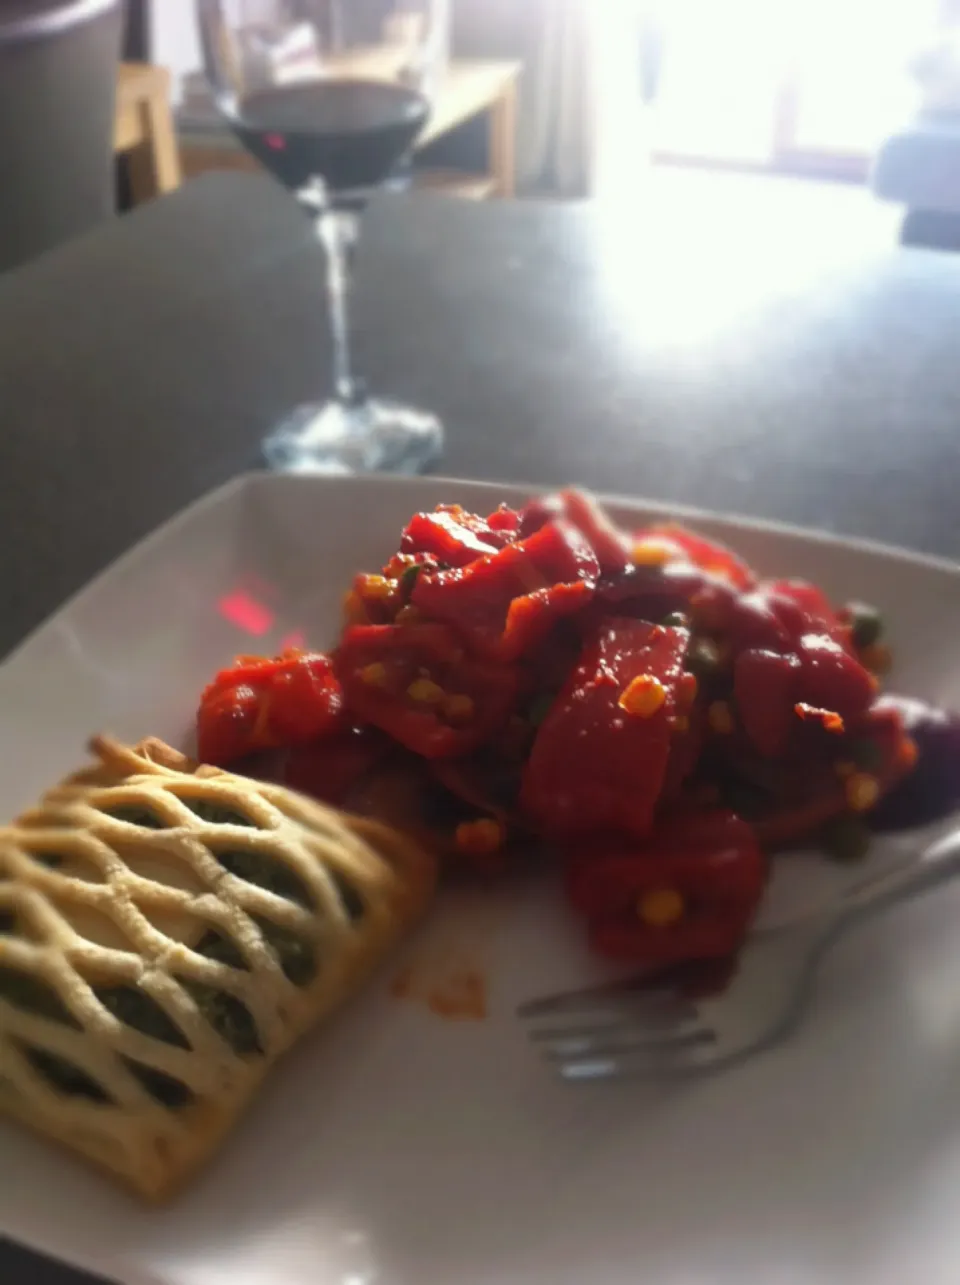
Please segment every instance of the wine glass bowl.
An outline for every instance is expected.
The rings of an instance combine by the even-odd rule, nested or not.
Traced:
[[[446,0],[303,0],[299,3],[246,3],[242,0],[196,0],[205,69],[217,106],[244,147],[293,195],[313,222],[326,256],[328,310],[332,344],[333,396],[326,404],[300,407],[265,439],[264,454],[276,468],[310,472],[421,471],[439,458],[443,439],[441,423],[430,413],[368,396],[364,382],[354,374],[350,345],[348,300],[360,213],[371,196],[395,173],[429,118],[431,94],[444,52]]]

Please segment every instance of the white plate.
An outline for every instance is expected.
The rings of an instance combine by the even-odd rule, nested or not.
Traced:
[[[342,1017],[290,1057],[211,1169],[169,1211],[147,1212],[82,1166],[18,1130],[0,1125],[0,1231],[47,1252],[135,1285],[255,1285],[286,1281],[319,1285],[734,1285],[955,1285],[960,1276],[960,887],[871,926],[831,959],[809,1020],[792,1041],[721,1077],[665,1089],[633,1084],[577,1089],[554,1084],[534,1059],[511,1015],[518,1000],[592,975],[578,935],[549,890],[506,888],[481,897],[445,897],[412,953],[443,952],[453,943],[488,975],[491,1012],[486,1023],[446,1023],[389,996],[390,969]],[[349,574],[382,562],[412,511],[454,498],[483,511],[521,491],[440,480],[316,480],[258,475],[230,485],[177,519],[117,564],[31,637],[0,669],[0,815],[11,815],[80,758],[92,730],[183,740],[201,683],[236,650],[272,650],[298,630],[318,644],[331,640]],[[727,539],[762,572],[810,577],[839,599],[856,595],[879,604],[890,620],[902,690],[960,706],[960,570],[944,563],[776,528],[692,515],[699,527]],[[779,868],[768,917],[825,892],[821,863]],[[647,505],[617,503],[619,516],[638,523],[664,511]]]

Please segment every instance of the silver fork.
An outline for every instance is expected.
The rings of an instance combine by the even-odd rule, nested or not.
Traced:
[[[954,831],[927,848],[914,860],[860,882],[837,903],[798,925],[750,937],[739,957],[735,974],[721,994],[704,998],[688,998],[676,985],[651,983],[649,977],[531,999],[516,1010],[539,1051],[562,1078],[573,1081],[605,1079],[634,1075],[667,1077],[718,1070],[781,1041],[795,1027],[806,1009],[818,969],[826,954],[849,929],[960,875],[960,831]]]

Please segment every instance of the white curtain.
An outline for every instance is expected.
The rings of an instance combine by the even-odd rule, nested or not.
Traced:
[[[593,187],[595,147],[595,79],[593,34],[595,7],[605,0],[453,0],[453,56],[512,58],[523,62],[519,96],[517,154],[518,186],[521,192],[569,197],[589,196]]]

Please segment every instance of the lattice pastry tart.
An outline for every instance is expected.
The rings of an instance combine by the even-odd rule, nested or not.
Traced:
[[[434,862],[413,842],[374,822],[343,815],[283,789],[193,764],[158,740],[129,749],[100,737],[92,743],[98,763],[54,788],[13,826],[0,830],[0,1108],[95,1161],[150,1199],[165,1199],[213,1152],[274,1062],[296,1039],[349,995],[425,907],[434,886]]]

